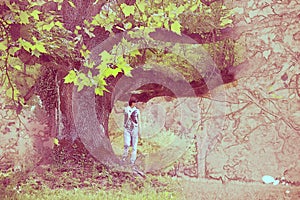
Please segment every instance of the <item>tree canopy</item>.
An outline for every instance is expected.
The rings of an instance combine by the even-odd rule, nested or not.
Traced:
[[[1,2],[1,40],[0,44],[1,56],[1,81],[2,89],[14,103],[23,104],[26,93],[39,76],[40,67],[45,59],[51,59],[51,67],[61,70],[69,62],[77,62],[89,69],[96,67],[98,69],[96,75],[89,70],[86,74],[74,67],[65,78],[64,83],[74,83],[80,91],[84,86],[95,86],[95,94],[102,95],[106,90],[106,79],[111,76],[116,77],[120,72],[130,77],[130,72],[139,61],[154,54],[161,57],[165,60],[178,59],[174,56],[157,51],[139,50],[131,52],[127,55],[123,55],[122,51],[128,47],[144,41],[155,38],[158,29],[163,29],[172,32],[177,35],[186,34],[196,34],[200,37],[210,41],[208,33],[214,34],[217,39],[218,32],[231,24],[232,11],[220,2],[208,3],[204,1],[186,1],[182,0],[176,1],[110,1],[106,3],[99,1],[87,1],[88,8],[82,8],[81,1],[65,1],[61,0],[45,1],[6,1]],[[109,37],[121,32],[126,32],[126,37],[119,41],[115,41],[111,48],[100,53],[101,62],[96,66],[89,59],[93,39],[99,37],[99,29]],[[87,13],[90,8],[94,13],[81,16],[82,20],[70,23],[65,16],[73,12],[79,15],[84,9]]]

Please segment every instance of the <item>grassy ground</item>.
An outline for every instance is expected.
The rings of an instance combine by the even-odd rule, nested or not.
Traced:
[[[233,200],[238,199],[269,200],[278,199],[295,200],[300,199],[300,186],[282,185],[267,185],[260,183],[249,183],[233,181],[229,181],[224,184],[220,181],[215,180],[199,179],[175,178],[165,176],[146,174],[146,176],[139,176],[131,167],[117,168],[108,168],[94,161],[91,157],[69,153],[73,157],[65,157],[60,154],[56,155],[57,159],[54,159],[52,163],[38,166],[28,171],[17,171],[10,169],[0,170],[0,200],[18,199],[21,200],[37,200],[41,199],[52,200],[60,199],[65,200],[83,200],[88,199],[95,200],[97,199],[120,200],[153,200],[175,199],[184,200],[206,200],[214,199]]]
[[[52,182],[41,181],[43,177],[28,177],[21,181],[12,180],[3,188],[4,183],[2,178],[2,187],[0,191],[0,199],[6,200],[10,199],[31,200],[40,199],[51,200],[56,199],[69,200],[83,200],[81,199],[101,200],[105,199],[112,200],[143,200],[155,200],[157,199],[162,200],[167,199],[194,200],[227,199],[233,200],[237,199],[253,200],[286,199],[295,200],[300,199],[300,187],[281,185],[276,186],[259,183],[249,183],[233,181],[223,184],[219,181],[202,179],[194,179],[174,178],[148,175],[144,178],[135,177],[135,181],[129,179],[125,181],[120,185],[116,182],[112,182],[111,185],[103,184],[109,176],[101,179],[101,183],[96,180],[83,180],[81,185],[74,185],[70,187],[65,184],[68,180],[67,176],[60,182],[60,186],[54,187],[54,183],[49,185]],[[69,181],[74,180],[70,176]]]
[[[300,187],[293,186],[279,185],[268,185],[261,183],[249,183],[234,181],[227,182],[226,184],[221,184],[221,182],[213,180],[207,180],[201,179],[203,180],[190,181],[192,180],[181,180],[180,183],[183,195],[181,199],[191,200],[195,199],[208,199],[238,200],[242,199],[247,200],[263,200],[288,199],[295,200],[300,199]]]
[[[107,190],[95,188],[83,188],[79,189],[74,189],[70,190],[62,189],[54,189],[56,190],[44,189],[36,192],[16,194],[12,196],[3,196],[3,200],[9,199],[30,200],[70,200],[82,200],[86,199],[91,200],[105,200],[103,199],[112,200],[119,200],[117,199],[124,200],[122,199],[137,200],[147,199],[151,200],[162,199],[162,200],[166,199],[178,199],[172,193],[168,192],[157,192],[149,188],[139,192],[133,192],[130,190],[123,189],[121,190]]]
[[[166,177],[156,176],[149,174],[142,176],[135,172],[131,166],[125,166],[112,169],[94,161],[90,158],[80,159],[76,157],[72,159],[67,159],[61,158],[57,161],[51,164],[42,165],[28,171],[16,171],[12,169],[0,170],[0,200],[17,199],[23,200],[42,199],[61,199],[66,200],[70,199],[74,200],[79,199],[128,199],[176,199],[180,198],[177,194],[171,179]]]
[[[175,189],[174,185],[172,186],[171,180],[168,178],[149,176],[145,178],[130,176],[132,175],[127,174],[128,177],[120,184],[121,180],[118,183],[112,175],[106,174],[106,177],[97,177],[93,180],[89,179],[83,180],[79,183],[79,182],[74,181],[74,177],[63,177],[50,180],[52,181],[47,181],[48,177],[43,177],[31,176],[24,179],[20,178],[21,172],[16,176],[12,176],[7,182],[7,178],[2,180],[0,191],[0,200],[16,200],[54,200],[58,199],[67,200],[76,200],[89,199],[94,200],[98,199],[101,200],[105,199],[112,200],[122,199],[137,200],[145,199],[149,200],[162,199],[178,199],[180,198]],[[125,176],[124,174],[120,174],[120,176]]]

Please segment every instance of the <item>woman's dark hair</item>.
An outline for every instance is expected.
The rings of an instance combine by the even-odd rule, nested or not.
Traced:
[[[138,101],[136,98],[132,97],[131,97],[128,103],[130,107],[132,104],[133,103],[137,103]]]

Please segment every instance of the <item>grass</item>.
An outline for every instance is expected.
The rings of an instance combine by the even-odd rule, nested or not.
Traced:
[[[238,200],[242,199],[249,200],[293,200],[300,199],[300,186],[291,186],[279,185],[265,184],[257,182],[247,182],[231,181],[221,185],[221,181],[202,179],[198,179],[197,181],[185,180],[180,180],[181,189],[184,194],[181,199],[183,200],[204,199],[211,199]]]
[[[59,199],[66,200],[70,199],[74,200],[97,199],[101,200],[105,199],[109,200],[126,199],[132,200],[153,199],[178,199],[178,196],[170,178],[166,177],[158,177],[150,175],[145,178],[135,176],[129,173],[120,172],[116,175],[116,171],[110,171],[103,169],[93,169],[98,172],[94,178],[88,177],[93,175],[89,172],[86,174],[78,176],[78,171],[74,170],[67,173],[63,172],[58,173],[61,168],[54,169],[54,166],[51,171],[45,171],[39,174],[32,172],[27,173],[17,172],[0,173],[0,200],[54,200]]]
[[[133,190],[131,184],[128,183],[123,185],[121,189],[108,189],[96,187],[91,187],[67,189],[63,188],[51,189],[45,186],[38,190],[35,190],[28,185],[23,186],[23,188],[15,188],[10,191],[6,190],[4,194],[1,194],[2,190],[0,193],[0,198],[3,200],[19,200],[54,200],[52,199],[59,200],[84,200],[82,199],[101,200],[105,199],[110,200],[121,200],[125,199],[134,200],[140,200],[145,199],[149,200],[162,199],[178,199],[175,192],[165,191],[158,191],[149,184],[147,184],[140,190]]]
[[[163,200],[176,199],[183,200],[228,199],[232,200],[239,199],[251,200],[280,199],[289,200],[300,199],[300,186],[282,185],[267,185],[256,182],[247,182],[229,181],[224,184],[217,180],[198,179],[173,178],[166,176],[146,174],[145,178],[137,175],[129,171],[117,169],[109,168],[88,158],[81,160],[77,157],[73,159],[65,159],[61,156],[59,162],[41,166],[29,172],[9,170],[3,171],[0,170],[0,200],[66,200],[70,199],[75,200],[86,200],[84,199],[101,200],[144,200]]]
[[[92,200],[105,200],[103,199],[112,200],[116,200],[120,199],[121,200],[125,199],[132,200],[139,200],[146,199],[144,200],[169,199],[176,199],[173,193],[165,191],[161,192],[157,192],[153,189],[151,190],[147,189],[139,192],[134,192],[130,190],[123,189],[119,190],[109,190],[93,188],[86,188],[78,189],[76,188],[72,190],[58,189],[53,190],[49,189],[45,189],[31,193],[16,194],[12,199],[29,200],[33,199],[38,200],[70,200],[81,200],[85,199]],[[7,200],[12,198],[8,196],[3,199]]]
[[[4,190],[0,190],[0,199],[3,200],[34,200],[86,200],[139,200],[166,200],[172,199],[189,200],[221,199],[228,200],[242,199],[249,200],[263,200],[280,199],[289,200],[300,199],[300,186],[268,185],[260,183],[249,183],[233,181],[223,184],[219,181],[203,179],[193,179],[173,178],[158,176],[148,176],[144,181],[145,183],[142,187],[136,188],[133,182],[128,181],[118,188],[107,188],[103,186],[92,184],[88,186],[80,188],[71,188],[73,189],[60,188],[50,189],[47,185],[42,185],[39,189],[35,189],[32,186],[32,179],[18,187],[11,185]]]

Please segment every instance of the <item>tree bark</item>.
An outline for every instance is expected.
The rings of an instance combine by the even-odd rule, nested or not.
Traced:
[[[77,134],[75,126],[74,121],[72,110],[72,96],[73,88],[74,86],[70,84],[65,84],[61,78],[59,86],[60,95],[59,93],[59,98],[60,103],[59,108],[61,115],[60,117],[61,119],[62,124],[58,124],[62,126],[61,132],[58,132],[59,138],[63,138],[69,140],[69,141],[73,141],[77,139]]]

